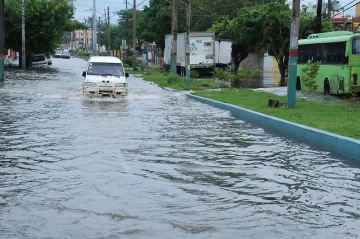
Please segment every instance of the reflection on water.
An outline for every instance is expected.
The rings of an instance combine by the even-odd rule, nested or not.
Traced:
[[[181,93],[167,92],[152,84],[133,78],[129,79],[129,96],[117,99],[88,99],[81,95],[81,70],[87,63],[79,59],[64,61],[53,59],[53,66],[58,72],[50,79],[47,74],[39,74],[30,83],[24,73],[18,78],[7,76],[7,83],[0,91],[0,213],[0,238],[344,238],[356,238],[360,232],[358,228],[359,213],[360,163],[298,142],[280,137],[233,117],[230,113],[189,100]]]

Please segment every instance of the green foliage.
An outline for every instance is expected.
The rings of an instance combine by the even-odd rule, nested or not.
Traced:
[[[316,27],[315,29],[316,23],[316,17],[314,14],[308,13],[302,13],[300,19],[300,24],[299,28],[300,38],[303,39],[307,38],[310,34],[316,33]],[[321,24],[322,24],[322,32],[329,32],[334,31],[334,28],[332,22],[329,20],[323,20]]]
[[[245,67],[247,68],[239,69],[235,75],[236,79],[239,79],[243,88],[249,88],[251,82],[254,78],[256,76],[261,72],[259,69],[250,69],[249,67]]]
[[[132,57],[128,57],[124,60],[124,64],[128,66],[132,66],[133,64],[133,59],[135,59],[131,56]]]
[[[231,82],[236,78],[236,76],[225,70],[221,68],[215,68],[213,74],[220,82],[223,90],[224,86],[226,86],[226,83]]]
[[[176,74],[172,74],[167,80],[168,84],[173,84],[180,81],[180,76]]]
[[[71,19],[74,13],[74,9],[68,0],[33,0],[25,2],[26,20],[26,49],[27,53],[41,53],[50,54],[59,45],[64,30],[72,29],[72,23]],[[11,48],[17,51],[21,51],[21,43],[22,45],[21,36],[21,0],[5,0],[6,9],[5,12],[5,40],[7,48]]]
[[[195,70],[191,70],[190,73],[190,78],[193,79],[197,79],[199,76],[199,72]]]
[[[304,73],[304,77],[302,79],[302,90],[307,96],[307,102],[308,102],[310,95],[310,93],[315,92],[318,87],[317,83],[316,82],[316,78],[318,74],[319,68],[321,64],[321,62],[319,61],[311,63],[309,62],[308,61],[307,65],[302,68],[302,72]]]
[[[269,1],[265,4],[261,4],[246,8],[241,8],[235,17],[222,19],[213,23],[209,30],[215,32],[216,36],[220,38],[227,38],[233,40],[233,50],[232,57],[234,61],[236,71],[241,61],[250,53],[258,53],[267,52],[270,56],[274,56],[278,63],[278,67],[281,75],[281,85],[285,85],[285,81],[287,74],[289,55],[290,36],[292,12],[289,6],[284,0],[279,1]],[[303,39],[315,31],[315,16],[308,14],[302,14],[300,18],[300,35]],[[322,31],[332,31],[333,27],[330,21],[322,21]]]

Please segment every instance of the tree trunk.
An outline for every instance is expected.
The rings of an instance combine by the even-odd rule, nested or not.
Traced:
[[[236,74],[237,70],[238,71],[240,64],[248,55],[247,47],[242,45],[240,45],[232,44],[232,48],[231,57],[232,60],[234,65],[233,74]],[[232,87],[237,88],[241,87],[241,83],[240,79],[235,79],[231,84]]]
[[[321,28],[322,12],[322,1],[324,0],[318,0],[317,3],[317,11],[315,24],[315,29],[316,33],[320,33],[321,32]]]
[[[287,84],[287,82],[286,77],[287,79],[288,62],[289,59],[288,54],[285,54],[285,55],[278,58],[277,57],[278,66],[280,74],[280,86],[286,86]]]
[[[248,52],[246,47],[241,45],[232,44],[232,48],[231,57],[234,64],[234,68],[233,73],[235,73],[238,71],[240,63],[248,56]]]

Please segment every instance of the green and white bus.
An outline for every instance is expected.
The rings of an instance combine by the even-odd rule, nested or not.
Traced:
[[[302,85],[302,78],[304,75],[302,69],[308,61],[312,62],[321,61],[321,63],[318,74],[316,79],[318,87],[317,91],[326,94],[332,94],[336,95],[347,94],[360,90],[360,81],[358,77],[360,73],[360,34],[355,34],[351,32],[343,31],[331,32],[315,34],[312,34],[306,39],[299,40],[298,51],[298,55],[297,80],[296,89],[301,91]]]

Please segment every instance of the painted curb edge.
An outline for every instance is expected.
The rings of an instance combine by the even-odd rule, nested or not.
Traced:
[[[355,139],[339,135],[322,130],[299,124],[264,114],[253,111],[237,106],[190,94],[186,94],[188,98],[225,110],[230,111],[235,117],[248,120],[252,123],[279,133],[287,137],[299,140],[308,144],[320,147],[329,151],[338,153],[344,156],[360,160],[360,140]]]

